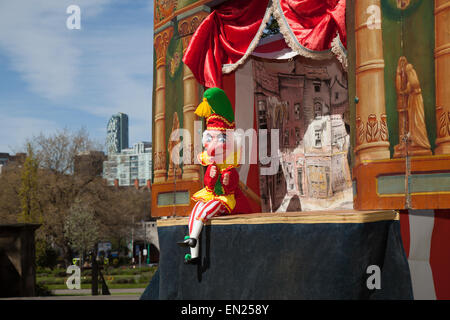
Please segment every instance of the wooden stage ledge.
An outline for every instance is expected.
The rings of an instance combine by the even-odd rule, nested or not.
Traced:
[[[206,225],[221,225],[244,224],[295,224],[332,223],[365,223],[390,220],[399,220],[399,215],[397,211],[391,210],[366,211],[348,210],[334,211],[313,211],[297,212],[275,213],[258,213],[250,214],[230,215],[213,218]],[[157,220],[158,227],[165,227],[183,225],[188,225],[188,217],[168,217]]]

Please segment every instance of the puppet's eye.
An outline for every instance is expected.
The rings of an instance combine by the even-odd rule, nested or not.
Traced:
[[[209,143],[210,142],[212,141],[212,136],[210,134],[206,134],[205,139],[205,141]]]
[[[219,134],[217,138],[218,142],[223,143],[227,142],[226,141],[226,135],[222,134]]]

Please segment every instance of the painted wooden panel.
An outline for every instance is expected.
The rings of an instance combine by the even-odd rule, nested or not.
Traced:
[[[352,123],[352,145],[354,152],[353,169],[355,208],[362,209],[431,209],[448,208],[450,204],[450,141],[447,137],[448,125],[447,113],[450,108],[450,99],[447,94],[448,74],[446,67],[450,51],[448,32],[449,28],[447,17],[450,8],[448,0],[348,0],[347,5],[347,21],[349,49],[349,100]],[[387,138],[389,154],[381,154],[369,137],[369,133]],[[369,76],[369,72],[382,74],[383,85]],[[380,125],[378,114],[385,119],[385,129]],[[384,98],[384,106],[377,103],[381,94]]]

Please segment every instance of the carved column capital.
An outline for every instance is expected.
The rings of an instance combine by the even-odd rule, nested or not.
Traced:
[[[174,30],[172,26],[171,26],[161,31],[161,32],[155,35],[154,42],[155,49],[156,53],[156,60],[157,68],[162,65],[165,65],[166,61],[166,55],[168,46],[171,39],[173,35]]]
[[[203,11],[199,11],[185,18],[181,19],[178,23],[178,31],[181,38],[182,36],[183,52],[186,50],[193,35],[199,26],[203,21],[209,14],[209,12]]]

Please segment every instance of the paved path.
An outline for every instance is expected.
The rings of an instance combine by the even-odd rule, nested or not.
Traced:
[[[83,289],[75,290],[63,289],[59,289],[57,290],[52,290],[52,293],[56,295],[91,295],[91,289]],[[109,290],[112,295],[123,294],[130,294],[135,293],[140,295],[144,292],[145,288],[126,288],[122,289],[109,289]]]
[[[133,288],[129,289],[109,289],[111,295],[107,296],[105,295],[91,296],[91,289],[70,290],[66,289],[58,290],[51,290],[54,296],[44,297],[21,297],[1,299],[2,300],[139,300],[142,293],[145,289],[143,288]]]

